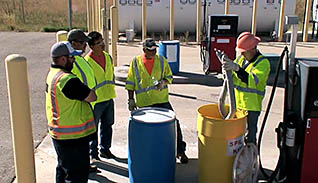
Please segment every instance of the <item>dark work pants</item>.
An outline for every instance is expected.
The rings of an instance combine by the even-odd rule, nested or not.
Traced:
[[[257,137],[256,139],[257,129],[258,120],[260,113],[260,111],[248,111],[247,122],[247,129],[248,129],[246,137],[246,142],[249,143],[254,143],[256,146]]]
[[[97,130],[97,133],[99,133],[99,145],[100,149],[99,149],[101,152],[105,152],[109,150],[111,146],[112,139],[112,135],[113,129],[112,131],[112,126],[114,123],[114,103],[113,99],[111,99],[106,101],[100,102],[95,104],[94,109],[94,114],[95,122]],[[98,156],[98,140],[97,139],[90,142],[90,154],[93,158]]]
[[[58,163],[56,169],[56,183],[87,183],[88,179],[90,162],[89,155],[89,142],[84,141],[77,143],[66,143],[62,140],[58,140],[52,139],[55,150],[56,150]]]
[[[182,132],[180,126],[179,120],[177,119],[176,118],[177,128],[177,154],[181,154],[185,152],[186,148],[186,144],[183,140]],[[173,111],[173,109],[170,103],[168,102],[166,103],[154,104],[146,107],[159,107],[169,109]]]

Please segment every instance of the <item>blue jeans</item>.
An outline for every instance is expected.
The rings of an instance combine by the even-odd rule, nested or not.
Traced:
[[[58,140],[52,139],[52,140],[57,156],[58,163],[56,169],[56,183],[87,183],[88,179],[89,171],[89,166],[90,162],[89,157],[89,141],[82,141],[76,142],[72,141],[72,143],[65,142],[64,140]]]
[[[104,152],[108,150],[111,146],[112,136],[112,126],[114,123],[114,103],[113,99],[110,99],[110,100],[97,103],[94,107],[94,116],[97,129],[97,133],[99,133],[99,144],[100,152]],[[90,153],[91,157],[97,157],[98,155],[98,141],[97,139],[90,142]],[[99,123],[100,125],[98,129],[98,127]]]
[[[246,137],[246,143],[250,143],[250,142],[255,144],[256,146],[256,138],[257,128],[258,120],[260,113],[260,111],[248,111],[247,122],[247,129],[248,129]]]
[[[176,118],[177,128],[177,154],[181,154],[185,152],[186,148],[186,144],[183,140],[182,132],[180,126],[179,120],[177,119]],[[167,103],[163,103],[155,104],[148,106],[144,106],[147,107],[159,107],[169,109],[173,111],[173,109],[170,103],[168,101]]]

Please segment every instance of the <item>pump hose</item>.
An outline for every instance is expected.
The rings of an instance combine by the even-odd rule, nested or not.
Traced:
[[[236,107],[234,90],[234,86],[233,82],[232,71],[223,71],[223,68],[222,70],[225,77],[223,84],[223,86],[219,96],[218,103],[219,112],[222,118],[226,120],[234,117],[236,111]],[[226,54],[222,51],[215,48],[214,50],[216,54],[216,55],[221,62],[223,64],[225,60],[231,61]],[[229,108],[229,112],[227,113],[225,109],[225,100],[228,92],[230,101]]]
[[[283,150],[282,145],[279,145],[280,154],[278,162],[273,173],[270,175],[267,174],[264,169],[261,162],[261,150],[260,152],[261,142],[264,130],[271,106],[274,96],[277,85],[278,78],[281,66],[286,53],[286,59],[288,62],[288,48],[286,45],[285,47],[282,53],[281,53],[276,71],[273,85],[271,93],[268,104],[266,110],[263,120],[258,140],[259,163],[259,167],[261,171],[268,181],[268,182],[272,182],[275,178],[281,166],[285,159]],[[277,128],[276,132],[279,133],[278,129]],[[288,72],[288,70],[286,67],[286,72]],[[282,143],[280,142],[279,142],[277,143]]]

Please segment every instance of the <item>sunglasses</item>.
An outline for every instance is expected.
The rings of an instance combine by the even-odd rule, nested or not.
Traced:
[[[63,56],[70,59],[74,59],[76,57],[68,55],[65,55]]]
[[[94,45],[103,45],[104,43],[104,39],[102,39],[98,42],[94,43]]]
[[[147,51],[152,52],[156,51],[156,49],[150,49],[146,48]]]
[[[84,44],[86,44],[86,41],[74,41],[77,42],[83,45]]]

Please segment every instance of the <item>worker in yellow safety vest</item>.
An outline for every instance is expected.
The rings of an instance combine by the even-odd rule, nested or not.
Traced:
[[[81,55],[77,55],[79,56],[75,56],[75,60],[74,65],[72,71],[81,81],[91,89],[92,89],[96,86],[96,82],[95,80],[93,71],[91,67]],[[81,50],[83,54],[85,53],[87,42],[89,41],[89,37],[87,37],[83,31],[79,29],[73,29],[68,33],[67,38],[67,39],[75,50]]]
[[[95,122],[99,132],[99,154],[98,151],[98,140],[93,140],[90,145],[90,155],[93,160],[100,160],[99,155],[104,158],[110,159],[115,157],[110,150],[112,138],[112,126],[114,123],[114,100],[113,100],[116,96],[115,90],[115,86],[114,67],[111,56],[105,51],[105,47],[104,40],[102,36],[99,32],[93,31],[88,34],[89,39],[88,43],[91,50],[85,57],[88,63],[90,64],[96,79],[97,83],[96,87],[94,89],[96,92],[97,97],[97,101],[93,102]]]
[[[68,42],[70,43],[73,49],[82,51],[82,54],[80,55],[75,56],[75,60],[74,65],[72,71],[72,73],[76,75],[85,85],[94,90],[95,85],[96,87],[96,82],[93,71],[90,65],[89,64],[82,56],[85,52],[87,44],[88,40],[89,42],[89,37],[87,37],[83,31],[79,29],[73,29],[68,33],[67,38]],[[90,172],[96,172],[97,170],[97,166],[92,164],[90,166]]]
[[[166,59],[163,57],[156,54],[156,48],[158,47],[154,40],[150,38],[146,38],[143,43],[143,54],[136,57],[131,61],[129,69],[125,87],[128,92],[128,107],[130,111],[134,110],[138,107],[159,107],[166,108],[172,110],[173,109],[169,101],[169,97],[168,88],[167,84],[171,84],[173,79],[171,70]],[[181,163],[188,163],[188,158],[185,153],[186,147],[186,143],[182,139],[182,134],[179,122],[180,121],[176,120],[177,126],[177,157]],[[136,95],[136,103],[134,97],[134,92]]]
[[[48,124],[49,135],[51,136],[55,150],[56,150],[58,163],[56,169],[56,183],[75,182],[88,182],[88,177],[90,164],[89,151],[89,141],[97,137],[93,113],[89,103],[94,101],[97,99],[95,92],[82,83],[71,71],[73,67],[74,56],[81,53],[74,50],[71,46],[69,42],[59,42],[52,45],[51,52],[52,62],[46,81],[46,113]]]
[[[268,60],[263,56],[257,48],[258,43],[260,42],[260,38],[255,36],[249,32],[243,32],[238,36],[237,42],[236,51],[241,54],[232,62],[231,60],[224,60],[223,69],[226,70],[233,70],[233,80],[236,103],[236,108],[248,111],[247,122],[247,134],[244,142],[251,143],[249,142],[256,144],[256,140],[257,126],[258,120],[262,107],[262,103],[265,93],[266,84],[270,70],[270,64]]]

